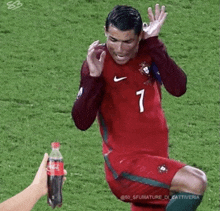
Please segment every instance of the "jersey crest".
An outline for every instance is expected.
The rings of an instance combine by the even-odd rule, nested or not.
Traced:
[[[138,65],[140,66],[139,70],[142,75],[146,75],[148,78],[148,80],[144,83],[146,84],[150,84],[155,80],[157,80],[161,85],[162,83],[162,82],[160,74],[158,69],[155,63],[153,61],[151,65],[151,66],[146,62],[145,61]]]
[[[142,66],[141,67],[139,70],[142,75],[144,74],[148,76],[149,78],[150,76],[150,70],[149,69],[150,65],[148,64],[146,63],[148,62],[143,62],[138,66]]]

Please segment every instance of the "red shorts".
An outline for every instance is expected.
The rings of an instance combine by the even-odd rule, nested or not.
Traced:
[[[172,180],[174,176],[178,170],[185,166],[185,164],[166,158],[156,156],[152,156],[147,154],[138,154],[126,156],[116,156],[111,152],[104,156],[105,160],[106,179],[113,194],[119,199],[123,201],[132,203],[132,211],[143,211],[151,210],[160,211],[164,210],[169,201],[170,188]]]

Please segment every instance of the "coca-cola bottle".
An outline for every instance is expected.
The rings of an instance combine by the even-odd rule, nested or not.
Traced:
[[[60,143],[58,142],[55,142],[51,143],[52,150],[49,156],[47,164],[48,186],[48,192],[47,203],[54,209],[56,206],[61,207],[62,205],[62,187],[64,172],[64,167],[63,158],[59,150],[60,146]]]

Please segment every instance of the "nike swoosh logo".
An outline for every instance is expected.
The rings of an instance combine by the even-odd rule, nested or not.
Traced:
[[[114,78],[114,82],[118,82],[123,80],[127,78],[127,77],[116,78],[118,77],[116,75]]]

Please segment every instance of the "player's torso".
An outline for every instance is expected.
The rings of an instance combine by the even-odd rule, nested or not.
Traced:
[[[140,55],[125,65],[119,65],[114,62],[109,54],[107,53],[103,72],[103,76],[105,80],[105,92],[100,111],[100,118],[102,119],[103,127],[106,131],[106,138],[112,147],[122,149],[126,145],[131,148],[138,144],[141,148],[147,146],[147,143],[154,137],[156,133],[167,133],[167,126],[161,106],[160,85],[148,72],[152,62],[150,57],[145,55]],[[139,142],[135,144],[134,140],[137,140],[138,138]]]

